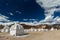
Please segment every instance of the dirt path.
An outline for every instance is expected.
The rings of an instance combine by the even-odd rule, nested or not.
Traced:
[[[24,37],[19,37],[11,36],[7,33],[0,33],[0,40],[60,40],[60,30],[56,31],[52,31],[44,32],[29,32],[28,36],[29,35],[30,36]]]

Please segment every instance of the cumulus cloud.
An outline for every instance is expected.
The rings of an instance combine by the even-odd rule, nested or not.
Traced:
[[[37,3],[45,9],[46,9],[58,6],[60,5],[60,0],[36,0]]]
[[[52,23],[56,24],[60,21],[60,17],[58,17],[54,18],[54,12],[56,11],[60,11],[60,7],[57,6],[60,6],[60,0],[36,0],[36,1],[41,7],[45,9],[45,19],[40,21],[39,23],[44,23],[51,24],[49,23],[54,24]]]
[[[7,22],[11,20],[8,20],[8,17],[1,14],[0,15],[0,22]]]

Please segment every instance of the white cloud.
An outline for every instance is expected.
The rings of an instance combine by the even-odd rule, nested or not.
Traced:
[[[60,5],[60,0],[36,0],[37,3],[41,6],[46,9],[47,8],[55,7]]]
[[[55,24],[59,22],[60,21],[60,17],[53,18],[54,16],[54,12],[57,11],[59,12],[60,10],[60,8],[55,8],[58,7],[60,4],[60,0],[36,0],[36,1],[41,7],[45,9],[45,19],[40,21],[39,23],[48,23],[46,24],[53,23],[51,24],[55,23]]]
[[[27,21],[29,19],[24,19],[22,20]]]
[[[36,21],[34,21],[33,24],[38,24],[38,22]]]
[[[21,12],[19,11],[17,11],[15,12],[21,14]]]
[[[1,14],[0,15],[0,22],[7,22],[11,20],[8,20],[8,17]]]
[[[28,19],[34,21],[38,19]]]
[[[37,21],[39,19],[23,19],[24,21],[28,21],[26,20],[31,21]]]
[[[12,16],[15,15],[11,12],[8,13]]]
[[[20,22],[20,24],[24,24],[34,26],[35,26],[39,24],[36,22],[35,23],[31,22]]]

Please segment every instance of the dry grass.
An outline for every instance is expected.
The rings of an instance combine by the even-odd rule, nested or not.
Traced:
[[[29,35],[30,36],[24,37],[19,37],[11,36],[7,33],[0,33],[0,40],[60,40],[60,30],[56,31],[52,31],[44,32],[29,32],[28,36]]]

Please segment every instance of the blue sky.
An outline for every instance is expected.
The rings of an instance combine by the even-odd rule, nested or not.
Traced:
[[[0,14],[4,15],[5,16],[9,17],[8,20],[15,21],[20,21],[21,23],[21,21],[25,22],[26,20],[26,22],[35,21],[39,21],[45,19],[46,15],[45,17],[45,11],[44,13],[45,10],[42,6],[41,8],[41,4],[40,6],[36,1],[37,0],[0,0]],[[54,18],[58,16],[60,17],[60,12],[54,12]],[[58,7],[57,6],[57,8],[58,8]],[[33,19],[34,19],[34,20],[33,21]]]
[[[41,21],[39,20],[44,19],[44,9],[39,6],[36,2],[35,0],[0,0],[1,4],[0,2],[0,12],[1,14],[9,17],[9,20],[18,21],[25,21],[22,19],[36,19],[36,21]],[[13,15],[9,15],[9,12],[13,13]],[[34,21],[32,20],[25,20],[28,21]],[[21,12],[21,14],[18,13]],[[20,12],[15,12],[18,11]]]

